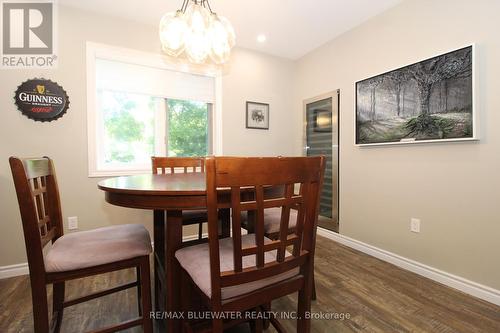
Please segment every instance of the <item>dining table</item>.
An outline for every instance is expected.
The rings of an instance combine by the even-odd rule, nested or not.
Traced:
[[[145,174],[116,177],[103,180],[98,183],[98,189],[105,191],[105,200],[112,205],[130,208],[153,210],[154,272],[154,304],[155,310],[166,314],[161,316],[165,321],[168,332],[180,332],[179,320],[168,319],[174,312],[179,310],[180,300],[180,268],[175,258],[175,252],[188,242],[183,243],[182,226],[182,210],[203,209],[207,207],[205,173],[197,173]],[[229,207],[220,214],[222,223],[221,232],[222,237],[229,237]]]

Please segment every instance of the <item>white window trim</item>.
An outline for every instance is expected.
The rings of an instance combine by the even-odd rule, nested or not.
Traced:
[[[137,168],[133,170],[121,170],[117,169],[111,170],[98,170],[97,165],[97,142],[98,124],[95,67],[96,69],[96,58],[122,62],[138,65],[147,66],[192,74],[208,76],[215,78],[215,100],[212,111],[213,126],[212,131],[212,139],[213,145],[212,150],[214,155],[222,155],[222,74],[220,68],[208,66],[199,66],[183,63],[175,63],[169,62],[169,59],[162,55],[124,48],[116,47],[87,41],[86,46],[87,94],[87,125],[88,147],[88,177],[99,177],[141,174],[150,172],[150,168]]]

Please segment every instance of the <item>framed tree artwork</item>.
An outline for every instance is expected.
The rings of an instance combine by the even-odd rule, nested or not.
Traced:
[[[246,128],[253,129],[260,129],[269,130],[269,104],[263,103],[254,102],[246,101]]]
[[[356,83],[356,145],[372,145],[406,143],[454,141],[459,140],[477,140],[477,133],[475,99],[475,87],[474,44],[466,47],[456,50],[363,80]]]

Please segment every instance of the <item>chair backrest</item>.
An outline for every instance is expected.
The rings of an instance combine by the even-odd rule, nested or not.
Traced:
[[[182,172],[186,173],[189,172],[205,172],[205,157],[160,157],[152,156],[152,170],[153,174],[160,174]]]
[[[15,157],[9,157],[10,164],[18,200],[22,221],[29,266],[31,272],[35,271],[44,272],[43,253],[43,248],[48,242],[53,242],[58,238],[63,235],[63,224],[58,187],[52,160],[46,157],[22,159]]]
[[[306,264],[314,252],[316,227],[320,193],[324,175],[325,161],[324,157],[279,157],[257,158],[215,157],[206,158],[207,197],[210,257],[211,265],[212,300],[218,302],[221,296],[221,288],[250,282],[279,274]],[[217,208],[228,207],[227,201],[222,200],[217,190],[222,188],[230,189],[230,207],[232,211],[233,271],[220,272]],[[282,207],[279,239],[265,243],[264,234],[264,208]],[[241,211],[255,210],[255,246],[242,246],[241,229]],[[283,195],[266,198],[263,192],[270,186],[284,186]],[[290,208],[298,209],[296,226],[292,234],[289,230]],[[244,267],[242,258],[246,256],[255,256],[255,267]],[[276,261],[265,262],[265,252],[276,251]],[[249,201],[247,196],[241,194],[254,190],[255,196]],[[289,245],[294,247],[291,256],[286,256],[286,249]]]

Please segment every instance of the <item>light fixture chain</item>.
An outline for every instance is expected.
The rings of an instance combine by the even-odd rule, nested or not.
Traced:
[[[208,0],[203,0],[204,3],[206,3],[211,14],[215,14],[214,13],[211,8],[210,4]]]
[[[184,13],[185,13],[186,10],[190,0],[184,0],[181,8],[181,12]]]

